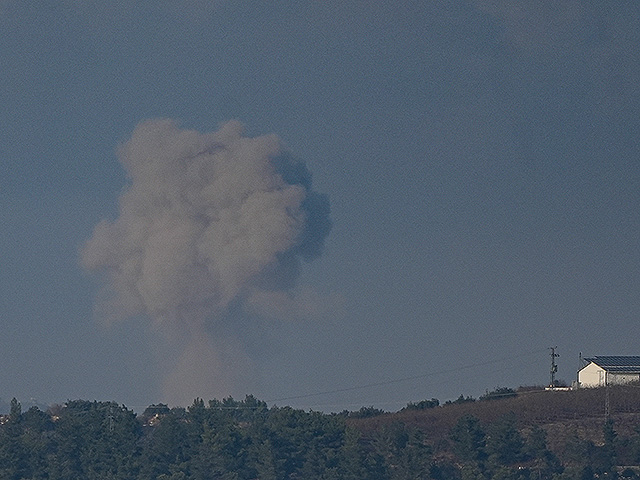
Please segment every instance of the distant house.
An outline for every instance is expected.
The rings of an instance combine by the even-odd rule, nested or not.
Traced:
[[[609,385],[616,385],[640,381],[640,356],[596,356],[583,359],[589,363],[578,371],[578,387],[599,387]]]

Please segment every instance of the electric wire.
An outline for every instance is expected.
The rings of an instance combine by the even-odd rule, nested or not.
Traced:
[[[310,393],[272,399],[265,402],[270,403],[302,399],[324,395],[335,394],[387,385],[431,377],[441,375],[448,374],[494,364],[508,360],[512,360],[517,358],[521,358],[546,351],[548,349],[539,349],[515,355],[499,358],[487,361],[434,372],[412,376],[388,380],[355,386],[336,389]]]

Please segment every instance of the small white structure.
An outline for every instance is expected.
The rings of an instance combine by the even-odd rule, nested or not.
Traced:
[[[578,371],[578,388],[591,387],[600,387],[608,385],[616,385],[640,381],[640,356],[597,356],[583,359],[588,362],[588,364]]]

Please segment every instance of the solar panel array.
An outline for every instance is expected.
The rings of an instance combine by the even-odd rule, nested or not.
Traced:
[[[585,358],[584,360],[595,363],[595,364],[608,371],[617,372],[640,372],[640,356],[596,356],[594,357]]]

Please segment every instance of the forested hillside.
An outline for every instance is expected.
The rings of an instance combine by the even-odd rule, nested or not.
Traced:
[[[499,479],[533,479],[578,480],[597,478],[640,478],[640,392],[640,387],[633,386],[563,392],[548,392],[538,389],[499,389],[476,400],[465,396],[442,405],[436,398],[409,404],[398,413],[385,413],[368,406],[354,412],[331,414],[272,406],[249,396],[241,401],[230,399],[205,402],[197,398],[189,408],[169,408],[163,404],[149,406],[141,416],[117,403],[76,400],[43,411],[35,406],[23,412],[19,403],[13,399],[10,414],[0,417],[0,480],[45,479],[173,479],[432,479],[436,480]]]

